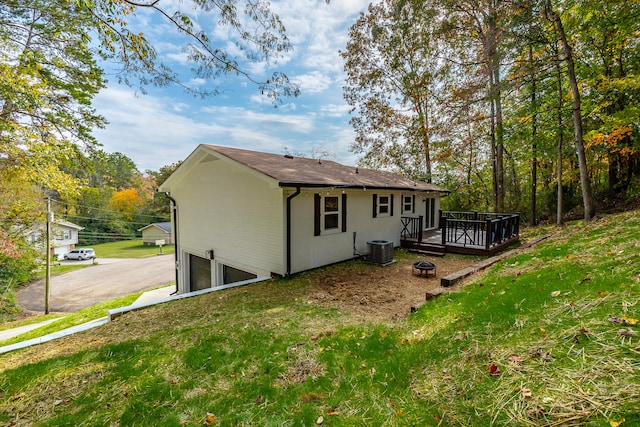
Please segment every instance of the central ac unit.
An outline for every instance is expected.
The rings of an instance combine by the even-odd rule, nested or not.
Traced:
[[[389,264],[393,262],[393,242],[390,241],[378,240],[367,242],[369,249],[369,254],[367,260],[374,263],[384,265]]]

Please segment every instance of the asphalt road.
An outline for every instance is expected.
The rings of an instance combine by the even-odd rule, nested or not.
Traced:
[[[51,277],[50,288],[49,311],[54,312],[75,312],[87,307],[119,297],[165,285],[175,283],[175,260],[173,255],[160,255],[153,257],[134,259],[115,259],[97,258],[97,265],[92,265],[92,261],[62,261],[63,264],[91,264],[87,267],[60,275]],[[19,291],[17,295],[18,303],[23,309],[42,312],[44,308],[45,280],[40,280]]]

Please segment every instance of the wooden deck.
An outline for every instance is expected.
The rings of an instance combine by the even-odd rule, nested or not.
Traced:
[[[502,251],[519,240],[519,214],[484,214],[461,212],[443,212],[440,219],[442,228],[437,230],[422,231],[419,237],[415,226],[412,222],[422,225],[421,219],[403,218],[404,229],[401,239],[401,245],[412,250],[433,255],[442,255],[447,252],[465,254],[492,256]]]

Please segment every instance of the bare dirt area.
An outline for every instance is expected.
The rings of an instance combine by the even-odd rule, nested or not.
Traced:
[[[366,319],[376,319],[395,320],[404,318],[409,314],[411,307],[425,301],[426,293],[440,287],[440,278],[473,265],[484,258],[449,254],[443,257],[427,257],[416,254],[406,254],[389,266],[379,266],[360,261],[354,262],[341,268],[328,269],[311,273],[309,279],[316,284],[316,290],[308,294],[308,298],[313,302],[342,310],[347,310]],[[427,278],[424,274],[418,275],[412,266],[415,261],[430,261],[436,265],[436,276],[430,273]]]

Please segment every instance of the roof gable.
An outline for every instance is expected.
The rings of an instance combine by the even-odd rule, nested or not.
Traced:
[[[171,233],[171,222],[160,222],[158,223],[153,223],[138,229],[138,231],[142,231],[147,229],[151,227],[155,227],[167,233]]]

